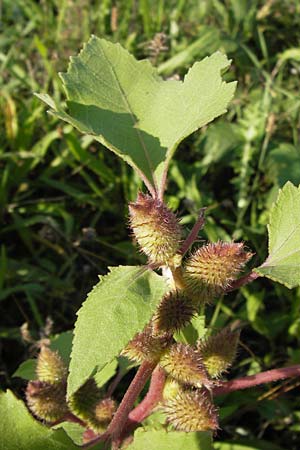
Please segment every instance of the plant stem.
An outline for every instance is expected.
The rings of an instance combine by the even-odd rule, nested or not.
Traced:
[[[135,427],[151,414],[153,409],[159,403],[161,399],[166,377],[163,369],[157,366],[153,372],[149,389],[147,394],[140,404],[129,413],[128,420],[128,426],[130,425]]]
[[[234,290],[238,289],[243,286],[255,280],[261,276],[258,273],[253,271],[248,274],[232,282],[230,287],[227,290],[226,288],[226,292],[230,292]]]
[[[190,233],[186,239],[183,243],[179,251],[182,255],[186,255],[185,254],[196,239],[200,230],[202,229],[205,223],[205,219],[204,214],[206,208],[201,208],[196,222],[193,227]]]
[[[164,370],[157,366],[156,367],[152,374],[150,386],[148,392],[143,400],[129,413],[127,421],[123,428],[123,432],[120,434],[118,439],[113,441],[115,444],[120,446],[124,441],[137,427],[142,421],[150,415],[155,407],[161,400],[166,377]]]
[[[223,382],[217,387],[213,388],[213,392],[214,396],[225,394],[238,390],[250,388],[262,384],[277,381],[277,380],[300,376],[300,365],[294,365],[294,366],[279,368],[259,373],[255,375],[248,376],[241,378],[229,381]]]
[[[135,376],[127,390],[106,432],[107,436],[108,435],[114,440],[118,438],[122,432],[125,425],[128,419],[128,416],[133,406],[136,399],[142,390],[144,386],[154,369],[156,365],[156,363],[148,361],[144,361],[139,368]]]

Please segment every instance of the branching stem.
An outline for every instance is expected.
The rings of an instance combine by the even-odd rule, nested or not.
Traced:
[[[300,365],[295,365],[293,366],[273,369],[253,375],[229,381],[221,382],[221,384],[213,389],[214,396],[225,394],[238,390],[250,388],[261,384],[273,382],[278,380],[283,379],[300,376]]]
[[[247,284],[252,282],[261,276],[256,272],[252,272],[232,282],[230,286],[226,291],[226,292],[230,292],[234,290],[238,289]]]
[[[125,425],[127,421],[129,413],[133,407],[134,403],[154,369],[156,365],[156,363],[148,361],[144,361],[139,368],[135,376],[127,390],[106,432],[113,440],[118,438],[122,432]]]
[[[127,425],[130,426],[135,427],[151,414],[153,410],[161,400],[166,377],[163,369],[157,366],[153,372],[149,389],[147,394],[138,406],[131,411],[128,417],[128,421]]]
[[[197,239],[199,231],[202,229],[205,223],[205,219],[204,215],[205,211],[206,208],[201,208],[198,218],[192,229],[190,233],[186,239],[183,243],[179,251],[182,255],[186,255],[185,254],[193,243]]]

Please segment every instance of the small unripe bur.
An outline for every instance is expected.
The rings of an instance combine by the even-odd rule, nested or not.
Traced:
[[[201,356],[194,348],[189,345],[178,343],[176,343],[169,348],[162,357],[159,363],[162,368],[176,380],[182,383],[192,385],[198,387],[205,386],[210,389],[212,382],[208,379],[208,375]]]
[[[243,243],[221,242],[211,243],[201,247],[187,260],[183,276],[188,294],[195,299],[201,304],[211,301],[215,297],[223,293],[232,283],[248,260],[252,257],[252,253],[245,251]]]
[[[42,347],[38,356],[36,370],[36,374],[39,381],[41,381],[53,384],[62,382],[62,381],[66,380],[67,374],[67,368],[64,363],[58,352],[50,350],[47,346],[42,346]]]
[[[169,293],[164,297],[159,305],[155,314],[152,321],[153,330],[154,334],[160,334],[163,332],[168,332],[173,333],[177,331],[186,326],[197,312],[197,310],[195,306],[191,300],[183,295],[181,292],[175,291]]]
[[[106,398],[98,402],[94,408],[90,412],[89,416],[85,420],[90,429],[98,433],[104,432],[112,419],[114,413],[116,409],[116,405],[115,401],[110,398]]]
[[[209,398],[206,392],[203,392],[199,390],[183,390],[178,393],[176,397],[165,401],[162,408],[167,416],[167,422],[173,425],[176,430],[187,432],[205,431],[216,430],[218,427],[218,417],[217,410]]]
[[[204,364],[209,374],[213,378],[217,378],[230,367],[236,355],[236,353],[240,335],[240,331],[231,331],[229,327],[227,327],[219,332],[219,333],[197,342],[197,348],[203,359]]]
[[[147,325],[143,331],[136,334],[134,338],[130,341],[122,352],[122,355],[125,356],[131,360],[141,363],[146,360],[151,361],[158,361],[168,345],[170,344],[171,340],[171,336],[166,333],[160,336],[153,335],[152,329],[152,325]]]
[[[148,256],[149,262],[158,265],[179,265],[177,251],[178,253],[181,237],[181,229],[177,217],[164,203],[157,199],[153,199],[151,196],[139,193],[136,203],[129,203],[130,225],[136,239],[142,251]]]
[[[71,396],[68,403],[71,410],[75,415],[84,421],[88,421],[94,417],[94,411],[97,404],[101,399],[102,394],[95,381],[93,378],[90,378]]]
[[[28,406],[35,416],[50,423],[54,422],[60,419],[69,411],[66,402],[66,383],[61,383],[51,384],[40,381],[30,381],[27,386],[26,393],[26,398]]]

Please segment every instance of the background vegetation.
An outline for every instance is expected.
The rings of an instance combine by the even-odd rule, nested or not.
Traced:
[[[253,266],[262,261],[267,252],[266,225],[270,207],[280,187],[288,180],[300,184],[300,145],[299,138],[300,105],[299,88],[300,66],[300,3],[296,0],[129,0],[123,1],[89,0],[3,0],[1,13],[0,60],[0,215],[1,219],[0,240],[0,327],[1,347],[0,376],[2,388],[9,387],[23,395],[24,387],[22,380],[12,376],[20,363],[36,352],[33,342],[49,335],[71,329],[78,309],[86,294],[109,265],[144,263],[132,244],[127,229],[127,202],[135,198],[140,183],[129,168],[108,151],[47,114],[44,107],[32,92],[49,92],[59,101],[63,94],[57,72],[66,70],[69,55],[75,54],[92,33],[122,44],[139,58],[149,58],[163,76],[183,76],[192,63],[219,49],[233,59],[232,68],[225,78],[238,80],[238,90],[227,114],[185,141],[178,150],[176,161],[172,164],[167,196],[169,204],[180,211],[183,223],[190,229],[200,207],[207,206],[207,222],[203,235],[204,240],[232,239],[244,240],[255,253]],[[217,328],[236,320],[243,322],[242,347],[231,376],[250,374],[280,365],[300,363],[300,290],[291,291],[266,279],[220,299],[207,324]],[[248,444],[249,448],[297,450],[300,444],[300,408],[298,383],[294,380],[230,395],[220,400],[222,427],[217,440]],[[218,449],[240,448],[219,444]]]

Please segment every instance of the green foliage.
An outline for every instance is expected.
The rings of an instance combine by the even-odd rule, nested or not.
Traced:
[[[155,308],[168,289],[165,280],[151,271],[138,267],[120,267],[112,268],[110,273],[101,279],[91,292],[78,313],[78,318],[75,325],[73,345],[68,380],[68,396],[75,392],[95,371],[101,369],[118,355],[135,333],[142,329],[153,313]]]
[[[8,450],[18,449],[23,450],[74,450],[77,448],[62,430],[55,431],[37,422],[30,414],[22,401],[18,400],[9,390],[7,393],[0,393],[0,404],[2,417],[0,425],[1,441],[1,448]]]
[[[235,90],[235,83],[225,84],[219,74],[229,66],[227,56],[217,53],[197,63],[190,69],[183,82],[173,80],[163,81],[148,61],[137,61],[119,45],[114,45],[107,41],[92,37],[78,57],[72,59],[67,73],[61,75],[68,100],[69,115],[60,109],[48,96],[39,95],[54,111],[56,116],[70,123],[81,131],[92,135],[100,142],[120,156],[140,173],[144,175],[148,186],[152,186],[160,193],[162,178],[179,143],[190,134],[225,112]],[[117,129],[113,124],[118,124]]]
[[[89,290],[97,281],[97,275],[106,273],[106,265],[132,265],[145,262],[132,248],[123,222],[127,210],[119,205],[135,199],[140,182],[129,169],[90,137],[80,137],[69,125],[63,126],[54,118],[49,118],[32,92],[50,92],[58,105],[64,97],[57,72],[65,69],[69,55],[75,54],[92,33],[120,43],[138,59],[149,57],[160,75],[182,77],[190,65],[216,51],[226,52],[234,63],[225,81],[238,80],[237,92],[227,114],[181,144],[177,160],[171,163],[167,197],[169,205],[180,210],[183,226],[192,227],[200,207],[207,206],[207,223],[199,238],[214,241],[235,239],[244,240],[256,254],[253,267],[265,261],[267,244],[265,238],[270,209],[280,188],[290,179],[297,187],[300,182],[298,158],[299,140],[299,76],[300,13],[298,0],[276,0],[272,2],[243,0],[168,1],[114,2],[109,0],[57,2],[37,2],[33,0],[4,0],[1,21],[3,27],[0,45],[0,210],[2,222],[0,233],[0,293],[1,384],[23,392],[20,381],[11,377],[19,363],[34,354],[30,345],[25,345],[19,327],[26,320],[34,340],[44,337],[46,320],[51,315],[55,332],[72,328],[76,311]],[[280,360],[290,364],[299,364],[300,327],[299,322],[300,289],[290,291],[282,285],[260,279],[237,294],[232,293],[218,299],[214,313],[208,313],[206,326],[209,333],[231,321],[240,320],[246,325],[241,338],[252,353],[241,349],[233,369],[236,376],[256,373]],[[253,387],[251,395],[245,391],[221,401],[221,429],[216,439],[238,447],[241,433],[248,438],[248,446],[261,448],[254,439],[258,434],[266,439],[265,448],[270,450],[275,442],[283,448],[297,450],[299,446],[299,406],[297,396],[290,392],[271,400],[257,401],[262,389]],[[165,33],[165,49],[152,40],[159,31]],[[193,328],[188,325],[190,344],[196,340]],[[115,395],[122,396],[125,387],[121,382]]]
[[[128,448],[128,450],[155,450],[159,448],[159,450],[212,450],[212,445],[211,434],[207,432],[195,433],[173,432],[169,432],[162,430],[149,430],[145,431],[141,430],[136,430],[134,437],[134,441]]]
[[[300,240],[300,187],[296,187],[288,181],[280,192],[277,200],[270,214],[270,223],[268,227],[269,235],[269,255],[267,259],[256,271],[260,274],[281,283],[290,288],[300,286],[300,250],[297,244]]]

